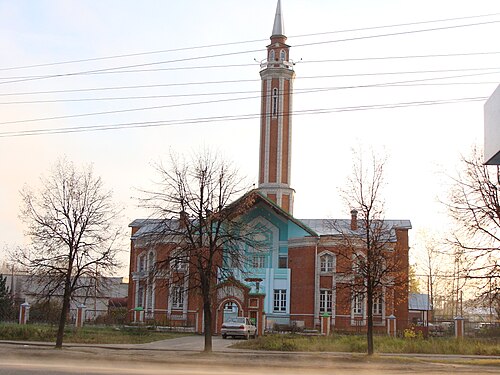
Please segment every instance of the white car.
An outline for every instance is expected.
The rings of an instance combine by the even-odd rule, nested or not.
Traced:
[[[229,336],[235,337],[239,336],[244,338],[248,340],[250,337],[257,338],[257,327],[250,322],[249,318],[243,317],[235,317],[227,321],[222,324],[221,334],[223,339],[225,339]]]

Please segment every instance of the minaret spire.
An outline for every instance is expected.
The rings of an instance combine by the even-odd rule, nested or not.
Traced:
[[[290,186],[291,164],[291,123],[293,82],[295,75],[293,68],[293,63],[289,58],[289,52],[290,46],[286,44],[286,37],[284,33],[284,24],[280,0],[278,0],[271,38],[271,42],[267,47],[267,57],[261,64],[262,95],[261,108],[259,177],[259,191],[289,213],[293,214],[293,205],[294,191]]]
[[[284,24],[283,15],[281,9],[281,2],[282,1],[278,0],[276,10],[272,34],[272,36],[283,36],[285,35]]]

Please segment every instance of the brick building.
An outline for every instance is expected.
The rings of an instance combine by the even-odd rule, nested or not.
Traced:
[[[278,1],[271,39],[271,43],[267,46],[267,57],[261,64],[262,91],[260,137],[259,180],[258,188],[248,194],[255,195],[253,205],[242,214],[242,219],[258,230],[267,243],[266,250],[253,253],[249,250],[250,265],[244,269],[237,268],[231,269],[232,278],[221,281],[214,307],[214,332],[218,333],[224,320],[234,315],[249,316],[256,319],[260,331],[275,324],[294,325],[312,328],[320,325],[320,316],[325,313],[331,314],[332,329],[361,330],[366,324],[366,299],[361,296],[354,296],[350,288],[353,273],[345,270],[353,270],[352,257],[343,254],[345,236],[355,239],[363,234],[354,210],[350,220],[317,219],[299,220],[293,216],[294,191],[291,187],[292,97],[295,73],[286,40],[280,2]],[[143,308],[145,316],[136,315],[134,319],[151,319],[192,327],[199,332],[203,331],[201,302],[196,291],[189,287],[190,281],[185,278],[182,285],[173,281],[172,277],[150,277],[148,270],[167,253],[176,247],[174,242],[154,249],[149,245],[148,238],[159,226],[154,220],[136,220],[129,225],[132,229],[130,262],[129,309]],[[395,315],[399,331],[408,323],[408,234],[411,224],[408,220],[386,220],[383,225],[388,228],[387,251],[402,261],[399,274],[394,276],[394,285],[383,286],[373,306],[375,330],[387,331],[387,317]],[[179,267],[175,272],[186,271]]]

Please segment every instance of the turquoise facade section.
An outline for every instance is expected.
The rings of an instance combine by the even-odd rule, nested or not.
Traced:
[[[259,292],[265,293],[264,308],[269,324],[275,323],[284,324],[289,324],[290,302],[290,289],[291,271],[288,267],[288,243],[290,239],[310,236],[311,234],[280,211],[267,202],[259,201],[241,218],[256,229],[257,235],[267,244],[259,251],[245,247],[245,258],[249,261],[244,269],[232,269],[231,272],[234,277],[251,287],[254,293],[257,287],[256,282],[247,282],[246,279],[254,278],[263,279],[259,284]]]

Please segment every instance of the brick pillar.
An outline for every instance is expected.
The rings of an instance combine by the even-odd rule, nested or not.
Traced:
[[[330,335],[330,327],[331,317],[326,311],[321,317],[321,334],[326,336]]]
[[[396,317],[393,315],[391,315],[387,317],[387,332],[388,336],[393,337],[397,336],[396,335]]]
[[[29,319],[29,312],[30,306],[28,302],[26,302],[20,305],[19,320],[19,324],[26,324]]]
[[[83,327],[84,322],[85,318],[85,312],[86,306],[83,304],[79,304],[77,307],[76,320],[75,324],[76,328],[80,328]]]
[[[458,316],[454,318],[455,326],[455,337],[458,339],[460,339],[464,337],[464,318],[459,316]]]

